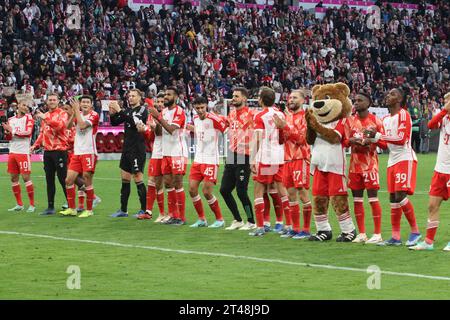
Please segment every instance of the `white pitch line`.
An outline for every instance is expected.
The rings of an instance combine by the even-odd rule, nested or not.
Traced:
[[[174,249],[151,246],[146,246],[120,243],[107,241],[103,241],[80,239],[60,237],[40,234],[34,234],[11,231],[4,231],[0,230],[0,234],[39,238],[83,243],[104,245],[127,248],[134,248],[141,249],[164,252],[169,252],[183,254],[199,255],[208,256],[247,260],[270,263],[276,263],[281,264],[324,269],[348,271],[368,273],[366,269],[328,265],[314,264],[276,259],[271,259],[237,255],[222,253],[215,253],[198,251]],[[450,281],[450,277],[435,276],[411,273],[394,272],[381,270],[380,273],[388,275],[408,277],[429,279],[433,280]]]

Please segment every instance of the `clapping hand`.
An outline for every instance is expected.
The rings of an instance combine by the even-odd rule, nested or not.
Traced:
[[[138,132],[142,133],[146,131],[146,126],[145,124],[141,122],[142,123],[138,123],[136,126]]]
[[[158,119],[160,115],[160,114],[156,108],[152,107],[149,108],[149,113],[151,114],[153,118]]]
[[[120,112],[121,109],[119,104],[118,101],[111,101],[108,106],[110,114],[112,115],[116,113]]]
[[[369,138],[374,138],[376,134],[376,131],[372,129],[368,129],[364,130],[364,137]]]
[[[2,123],[2,126],[6,133],[12,133],[12,127],[7,123]]]
[[[276,114],[274,114],[273,119],[275,124],[278,129],[282,129],[286,126],[286,122],[285,119],[281,118]]]
[[[356,137],[352,137],[350,138],[349,139],[349,143],[353,145],[363,145],[363,139]]]
[[[80,104],[78,99],[71,98],[69,101],[69,103],[73,110],[75,112],[80,110]]]
[[[37,110],[36,115],[36,117],[42,119],[40,120],[45,120],[45,114],[43,113],[39,110]]]

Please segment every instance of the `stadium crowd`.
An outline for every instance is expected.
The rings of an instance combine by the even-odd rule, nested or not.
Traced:
[[[100,111],[100,99],[119,99],[129,88],[138,88],[151,97],[169,85],[175,85],[181,93],[180,104],[183,108],[192,110],[190,103],[197,94],[207,97],[212,103],[231,97],[231,89],[240,84],[254,91],[262,85],[271,85],[280,95],[281,103],[286,102],[289,90],[326,82],[345,81],[355,93],[364,88],[369,91],[376,107],[382,105],[381,99],[389,89],[404,84],[410,88],[408,104],[413,117],[428,116],[443,104],[442,97],[448,91],[450,62],[449,35],[449,2],[442,0],[435,1],[436,9],[433,14],[420,10],[410,14],[405,10],[394,9],[388,4],[382,3],[382,27],[378,30],[368,30],[364,13],[344,6],[327,10],[325,19],[318,21],[313,13],[304,10],[292,11],[278,7],[262,11],[237,9],[231,0],[223,8],[218,5],[211,5],[202,10],[185,3],[169,11],[164,7],[157,12],[151,5],[134,12],[125,5],[125,1],[103,0],[71,1],[61,0],[30,1],[0,1],[0,90],[3,107],[13,99],[10,88],[32,93],[38,101],[51,91],[61,93],[66,99],[83,93],[94,95],[96,111]],[[81,20],[79,31],[67,28],[68,21],[67,5],[79,3]]]

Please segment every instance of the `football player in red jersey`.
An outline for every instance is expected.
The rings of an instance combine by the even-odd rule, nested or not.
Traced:
[[[354,105],[357,114],[351,117],[351,130],[348,142],[351,148],[351,152],[348,187],[351,189],[354,201],[354,210],[359,232],[353,242],[358,243],[378,243],[382,241],[381,232],[381,207],[377,195],[379,188],[379,177],[377,147],[386,148],[386,144],[381,141],[373,144],[364,138],[364,128],[371,129],[384,133],[382,121],[368,111],[371,105],[371,96],[367,93],[362,91],[355,96]],[[365,189],[367,192],[374,222],[374,235],[368,240],[365,229],[364,194]]]
[[[307,127],[305,117],[305,112],[302,108],[305,101],[305,97],[303,91],[299,90],[294,90],[290,95],[288,101],[288,112],[285,123],[280,123],[278,127],[282,129],[283,137],[285,144],[285,160],[283,176],[283,184],[287,189],[288,193],[292,224],[292,230],[293,231],[281,236],[296,239],[310,238],[310,224],[312,208],[308,193],[310,182],[310,148],[306,141],[306,131]],[[300,209],[298,201],[298,196],[303,204],[303,228],[300,227]],[[274,119],[278,122],[278,118]]]
[[[228,128],[229,147],[227,151],[226,163],[222,177],[220,192],[228,208],[232,213],[234,220],[226,230],[252,230],[256,228],[252,206],[251,202],[248,196],[248,186],[251,173],[249,157],[250,153],[250,148],[249,148],[254,126],[253,119],[255,111],[248,107],[247,102],[249,95],[248,91],[242,87],[238,87],[233,90],[231,104],[234,108],[229,114],[227,118]],[[243,222],[235,199],[232,192],[235,188],[238,197],[247,216],[247,223]]]
[[[30,150],[32,152],[37,148],[44,147],[44,168],[46,176],[48,207],[41,215],[51,215],[56,213],[54,205],[54,201],[56,189],[55,182],[55,174],[57,175],[65,196],[66,196],[65,180],[67,175],[67,141],[68,137],[65,133],[68,122],[68,116],[66,112],[59,107],[59,96],[55,93],[50,93],[47,97],[46,104],[49,112],[43,113],[38,110],[36,117],[41,119],[41,124],[39,136]]]

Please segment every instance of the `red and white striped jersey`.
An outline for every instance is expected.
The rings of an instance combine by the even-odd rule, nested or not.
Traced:
[[[226,128],[226,123],[219,117],[208,112],[205,119],[201,120],[198,115],[194,116],[194,122],[196,142],[196,147],[194,161],[195,163],[206,164],[210,164],[219,165],[219,157],[218,142],[220,134],[224,132]]]
[[[412,126],[411,115],[404,109],[402,109],[394,115],[388,115],[383,118],[383,125],[385,134],[379,133],[376,134],[376,138],[386,142],[389,149],[389,154],[388,167],[392,166],[401,161],[417,161],[416,155],[411,145]]]
[[[76,132],[74,142],[74,154],[76,155],[93,154],[97,154],[96,143],[96,137],[98,129],[99,119],[99,115],[95,111],[91,111],[86,115],[81,114],[81,118],[86,122],[87,122],[91,125],[86,128],[81,130],[77,123],[76,128]]]
[[[12,133],[6,138],[10,140],[9,151],[10,153],[21,154],[30,154],[30,145],[32,133],[34,125],[34,120],[30,114],[26,114],[19,117],[15,116],[8,119],[8,123],[12,128]]]
[[[439,114],[435,115],[432,119],[428,124],[429,129],[436,129],[440,128],[440,136],[439,147],[436,162],[435,168],[434,170],[440,173],[450,174],[450,116],[444,108]]]
[[[281,119],[285,118],[284,113],[273,107],[269,107],[256,114],[254,118],[255,131],[262,131],[262,138],[259,150],[256,155],[256,163],[271,165],[284,164],[284,143],[280,143],[281,139],[280,137],[281,131],[276,127],[273,118],[276,113]]]
[[[162,118],[166,120],[169,125],[175,125],[180,129],[177,129],[171,134],[162,127],[162,150],[163,156],[176,157],[188,157],[188,152],[185,134],[186,116],[184,111],[180,106],[176,106],[172,109],[164,108],[162,112]]]

